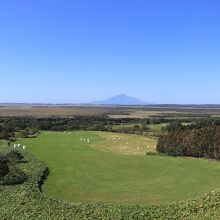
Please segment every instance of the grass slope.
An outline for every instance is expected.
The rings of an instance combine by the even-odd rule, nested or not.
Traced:
[[[50,174],[43,189],[48,196],[73,202],[101,202],[124,203],[156,203],[187,199],[193,198],[218,188],[220,181],[220,163],[215,161],[183,158],[174,158],[162,156],[129,155],[116,152],[112,152],[104,150],[100,150],[100,143],[108,145],[114,140],[107,140],[106,134],[90,132],[66,132],[62,133],[42,133],[37,139],[24,139],[19,142],[27,145],[29,151],[33,153],[41,160],[47,163],[50,170]],[[82,137],[90,138],[90,143],[79,141]],[[129,148],[135,148],[130,143]],[[147,143],[148,140],[142,139]]]

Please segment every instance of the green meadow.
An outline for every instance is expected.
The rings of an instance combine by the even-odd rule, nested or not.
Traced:
[[[150,156],[146,156],[146,151],[155,152],[156,141],[152,139],[146,138],[140,136],[100,132],[81,132],[43,132],[36,138],[28,138],[17,141],[27,146],[27,150],[49,166],[50,173],[43,187],[43,191],[48,197],[74,202],[94,202],[117,203],[157,203],[177,201],[194,198],[208,192],[218,189],[220,185],[220,162],[203,159],[176,158],[158,155]]]

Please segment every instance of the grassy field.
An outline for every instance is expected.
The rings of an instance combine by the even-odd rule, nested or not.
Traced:
[[[45,194],[53,198],[61,199],[73,202],[98,202],[129,203],[154,203],[167,202],[193,198],[216,189],[220,187],[220,164],[219,162],[202,159],[176,158],[161,156],[145,156],[145,149],[154,150],[155,141],[134,135],[126,135],[97,132],[67,132],[57,133],[43,133],[37,138],[22,139],[18,142],[27,145],[27,150],[35,155],[41,160],[46,162],[50,169],[50,174],[43,189]],[[86,141],[80,141],[81,138],[86,139]],[[88,137],[90,140],[89,144],[87,141]],[[136,147],[139,142],[139,148]]]
[[[90,146],[103,151],[114,152],[116,152],[129,155],[146,155],[146,152],[156,152],[156,145],[157,141],[155,139],[151,139],[146,137],[130,134],[111,133],[107,132],[92,132],[92,134],[97,135],[99,135],[102,139],[102,140],[95,142],[92,143],[88,146]]]

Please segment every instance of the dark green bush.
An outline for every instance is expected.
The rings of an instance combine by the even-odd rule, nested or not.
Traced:
[[[11,165],[9,166],[11,166],[9,170],[9,173],[3,178],[3,182],[2,185],[13,185],[20,184],[24,183],[27,179],[27,177],[25,173],[21,170],[15,166]]]
[[[157,155],[159,153],[155,152],[146,152],[146,155],[149,156]]]
[[[0,155],[0,181],[9,173],[9,169],[8,165],[9,161],[7,157],[2,155]]]
[[[5,155],[9,158],[7,159],[11,160],[13,162],[19,162],[23,160],[24,158],[24,157],[20,152],[15,150],[11,150],[10,152]]]
[[[18,166],[20,162],[24,157],[23,156],[20,152],[16,151],[12,150],[14,151],[11,151],[6,154],[0,156],[0,184],[3,185],[12,185],[24,183],[27,179],[27,177],[26,175]]]

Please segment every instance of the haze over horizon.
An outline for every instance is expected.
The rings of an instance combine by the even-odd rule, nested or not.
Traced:
[[[101,1],[97,0],[93,1],[86,0],[80,1],[58,0],[20,1],[13,0],[0,2],[0,95],[0,103],[89,103],[105,99],[123,93],[149,103],[162,104],[220,104],[220,61],[220,2],[213,0],[176,1],[172,0],[165,1],[161,0],[155,1],[127,1],[123,0]]]

